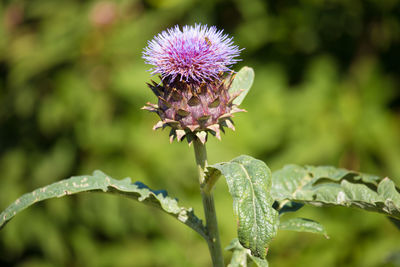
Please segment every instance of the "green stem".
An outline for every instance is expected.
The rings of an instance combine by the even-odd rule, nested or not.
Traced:
[[[207,166],[207,157],[206,146],[203,144],[196,138],[194,141],[194,147],[196,162],[198,168],[198,172],[200,187],[203,203],[204,210],[206,221],[206,226],[208,237],[207,241],[213,264],[214,267],[224,267],[224,261],[220,241],[216,214],[213,196],[211,191],[204,191],[205,175],[205,169]]]

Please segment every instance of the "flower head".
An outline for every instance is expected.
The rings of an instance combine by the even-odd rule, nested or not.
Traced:
[[[238,108],[234,101],[241,91],[232,94],[229,90],[235,76],[229,67],[239,60],[235,58],[239,55],[240,51],[238,47],[233,45],[232,39],[215,28],[198,24],[194,26],[185,26],[181,29],[177,26],[161,33],[149,42],[143,53],[143,57],[148,63],[153,65],[152,74],[161,74],[162,82],[154,82],[148,85],[158,99],[158,104],[147,103],[142,109],[157,113],[161,120],[152,129],[171,127],[170,137],[171,143],[175,138],[180,141],[186,138],[189,143],[198,139],[205,144],[207,140],[208,132],[220,139],[225,126],[234,130],[232,118],[234,113],[244,111]]]
[[[167,79],[170,84],[177,78],[181,81],[192,83],[198,83],[210,81],[220,78],[219,73],[230,71],[229,67],[239,61],[236,57],[239,56],[240,50],[237,46],[233,45],[232,38],[225,34],[224,35],[222,30],[218,31],[215,26],[209,28],[205,25],[198,24],[194,26],[184,26],[181,31],[178,25],[165,31],[156,36],[148,44],[143,53],[143,57],[147,63],[154,66],[151,70],[153,74],[160,74],[163,80]]]

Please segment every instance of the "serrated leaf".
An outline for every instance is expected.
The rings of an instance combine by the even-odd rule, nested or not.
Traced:
[[[249,156],[242,155],[229,162],[217,164],[208,167],[219,170],[225,176],[228,186],[230,194],[232,195],[234,212],[237,216],[238,230],[238,237],[240,242],[245,248],[249,248],[254,256],[265,258],[267,251],[268,245],[275,236],[278,228],[278,212],[272,206],[273,200],[270,195],[271,181],[271,172],[264,162],[255,159]]]
[[[250,250],[245,248],[242,246],[237,238],[236,238],[231,241],[231,243],[224,249],[233,252],[232,256],[231,261],[228,265],[228,267],[247,267],[247,263],[249,259],[250,260],[253,261],[256,265],[258,267],[268,267],[268,263],[266,259],[262,259],[254,256],[252,255]]]
[[[239,93],[241,89],[242,91],[238,97],[234,100],[233,99],[233,104],[240,105],[243,101],[250,89],[253,83],[254,77],[255,76],[254,71],[252,68],[246,66],[241,69],[236,75],[229,90],[229,93],[231,96]]]
[[[155,207],[171,215],[187,225],[206,238],[205,230],[201,221],[194,214],[191,208],[187,209],[179,206],[177,200],[168,196],[166,190],[161,190],[157,191],[149,189],[147,186],[140,182],[132,183],[130,178],[126,178],[122,180],[117,180],[110,177],[100,171],[96,171],[91,175],[75,176],[38,189],[30,193],[24,194],[8,207],[0,214],[0,229],[18,213],[35,203],[48,199],[55,198],[59,198],[68,195],[84,192],[92,191],[116,194],[122,195],[134,199],[138,201]]]
[[[399,190],[389,178],[380,179],[379,177],[360,173],[338,168],[322,166],[321,167],[289,165],[282,169],[273,173],[271,194],[274,199],[278,201],[294,201],[311,204],[316,206],[335,205],[353,207],[385,214],[400,219],[400,195]]]
[[[323,235],[327,238],[329,237],[328,236],[324,226],[317,222],[309,219],[299,218],[294,218],[286,221],[280,222],[279,227],[280,230],[287,230],[299,232],[303,232],[314,233]]]

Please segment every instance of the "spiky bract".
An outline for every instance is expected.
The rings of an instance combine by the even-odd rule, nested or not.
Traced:
[[[170,83],[176,80],[194,83],[208,82],[218,78],[219,73],[230,71],[229,67],[239,60],[234,58],[239,55],[240,51],[238,47],[234,45],[232,39],[221,30],[219,31],[213,26],[209,28],[205,25],[198,24],[194,26],[184,26],[181,31],[178,25],[161,33],[156,36],[148,44],[143,53],[143,57],[147,63],[153,65],[152,74],[160,74],[163,80],[167,79]]]
[[[228,91],[234,77],[231,74],[224,79],[221,77],[212,82],[199,84],[199,86],[188,83],[177,81],[171,83],[167,82],[160,84],[154,82],[148,85],[158,98],[158,105],[149,103],[143,109],[155,112],[160,116],[161,120],[152,129],[165,128],[167,125],[171,127],[170,139],[171,141],[176,137],[180,142],[185,136],[189,143],[195,138],[199,138],[204,144],[207,138],[207,133],[211,133],[220,139],[220,132],[224,130],[224,126],[235,130],[231,118],[235,112],[245,111],[236,106],[232,101],[240,94],[230,95]]]

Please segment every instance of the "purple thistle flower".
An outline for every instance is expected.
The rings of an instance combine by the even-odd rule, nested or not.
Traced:
[[[195,26],[185,26],[181,29],[177,26],[164,31],[153,38],[143,52],[143,57],[147,63],[153,65],[152,73],[161,75],[162,81],[158,83],[154,81],[148,85],[157,98],[158,104],[147,103],[142,109],[157,113],[161,120],[152,129],[171,127],[170,137],[171,143],[174,138],[180,141],[186,138],[189,143],[198,139],[204,144],[207,140],[208,132],[220,139],[225,127],[235,130],[232,119],[234,113],[243,111],[233,101],[242,92],[231,93],[229,90],[235,76],[232,72],[225,76],[227,71],[231,71],[229,67],[238,61],[237,57],[241,50],[233,44],[232,38],[218,30],[214,26],[209,28],[205,25],[196,24]]]
[[[148,46],[144,50],[143,57],[147,63],[155,66],[149,70],[154,74],[161,74],[163,81],[166,77],[169,84],[171,83],[178,77],[180,81],[199,83],[220,78],[219,73],[230,71],[229,67],[236,63],[240,59],[234,59],[239,55],[241,50],[237,46],[233,45],[232,37],[228,37],[221,29],[219,32],[215,26],[209,28],[205,25],[196,24],[195,26],[184,26],[181,31],[178,25],[155,36],[154,39],[148,42]]]

